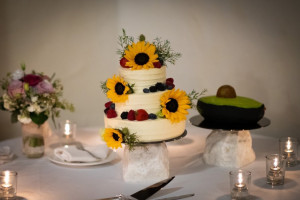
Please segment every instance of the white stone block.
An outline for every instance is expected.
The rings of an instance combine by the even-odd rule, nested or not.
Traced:
[[[232,167],[239,168],[248,164],[255,160],[255,154],[252,148],[252,138],[248,130],[236,131],[213,130],[207,138],[203,158],[205,162],[210,165],[213,165],[225,167]]]
[[[126,182],[156,182],[165,179],[169,177],[169,163],[168,152],[167,147],[165,143],[160,143],[156,144],[149,144],[135,147],[134,150],[129,150],[128,146],[125,146],[124,152],[123,163],[123,177]]]

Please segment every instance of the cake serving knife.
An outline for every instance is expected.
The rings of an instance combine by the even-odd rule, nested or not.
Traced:
[[[129,196],[122,195],[118,195],[114,197],[111,197],[100,199],[97,200],[144,200],[148,198],[165,186],[175,178],[175,176],[172,177],[164,180],[163,180],[145,188]]]

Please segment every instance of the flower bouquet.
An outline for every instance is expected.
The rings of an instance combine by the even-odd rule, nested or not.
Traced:
[[[21,69],[16,70],[14,73],[8,73],[6,77],[1,80],[1,85],[4,92],[0,98],[0,109],[11,112],[11,123],[22,122],[23,144],[23,152],[29,157],[39,157],[43,155],[44,149],[44,144],[43,131],[50,128],[47,121],[51,117],[55,126],[55,118],[59,116],[61,110],[66,110],[74,111],[74,106],[66,101],[61,99],[63,92],[63,87],[59,79],[54,79],[54,75],[50,77],[42,73],[38,73],[34,71],[30,73],[25,72],[26,69],[25,64],[21,64]]]

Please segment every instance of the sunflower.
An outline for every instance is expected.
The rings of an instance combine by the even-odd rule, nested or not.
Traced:
[[[189,98],[185,92],[186,91],[177,90],[173,89],[166,92],[161,96],[160,101],[161,101],[162,113],[167,119],[171,120],[172,123],[176,123],[186,119],[186,116],[188,113],[187,109],[191,108],[190,103],[191,105]]]
[[[102,135],[102,139],[106,142],[107,146],[112,148],[116,149],[123,146],[120,144],[122,143],[123,139],[123,137],[120,131],[115,129],[110,128],[106,128],[104,131],[104,133]]]
[[[156,53],[155,55],[156,48],[154,45],[144,41],[140,41],[138,42],[128,46],[128,50],[125,50],[125,56],[124,56],[128,61],[125,66],[131,67],[133,71],[134,70],[145,69],[154,68],[153,62],[158,62],[157,58],[159,57]]]
[[[131,89],[128,87],[128,85],[121,77],[117,76],[114,75],[113,78],[107,80],[106,85],[107,89],[108,87],[107,96],[114,103],[125,102],[128,98],[127,92]]]

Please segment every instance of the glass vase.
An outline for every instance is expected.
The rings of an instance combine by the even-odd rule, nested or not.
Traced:
[[[43,156],[44,154],[45,141],[45,137],[48,137],[50,132],[51,132],[49,125],[50,124],[46,121],[45,123],[39,126],[36,124],[32,122],[28,124],[22,124],[22,149],[24,154],[29,158],[38,158]]]

